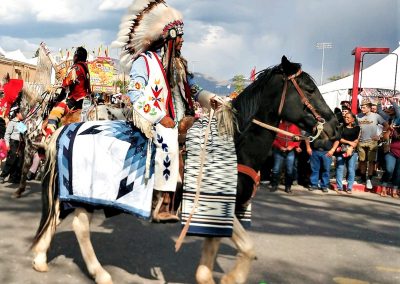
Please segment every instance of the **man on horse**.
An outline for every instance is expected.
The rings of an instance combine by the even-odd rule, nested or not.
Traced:
[[[149,1],[148,5],[141,5],[139,1],[135,1],[129,9],[132,13],[126,16],[121,24],[121,28],[118,40],[112,45],[123,48],[121,56],[121,64],[130,70],[130,81],[128,89],[128,94],[133,105],[134,121],[139,128],[143,129],[142,124],[151,124],[153,140],[156,146],[155,169],[155,192],[153,220],[157,222],[178,221],[178,217],[173,213],[172,202],[179,178],[179,160],[178,127],[185,120],[185,116],[194,116],[193,100],[197,100],[204,105],[209,103],[210,99],[218,100],[215,95],[203,90],[193,82],[193,75],[188,71],[187,62],[181,55],[181,49],[183,42],[183,23],[181,14],[173,8],[167,6],[164,1]]]
[[[73,59],[73,63],[63,81],[62,86],[63,90],[57,99],[58,103],[53,108],[50,112],[46,129],[46,137],[49,137],[57,128],[61,118],[69,112],[77,110],[82,108],[83,99],[90,94],[91,90],[90,85],[90,79],[89,70],[86,62],[87,58],[87,53],[86,49],[82,47],[78,47],[75,52]]]

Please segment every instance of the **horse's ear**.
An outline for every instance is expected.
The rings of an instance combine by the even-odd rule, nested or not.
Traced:
[[[293,63],[288,60],[286,56],[282,56],[281,62],[281,66],[284,73],[288,76],[292,75],[296,73],[300,67],[300,65],[296,63]]]
[[[283,70],[287,75],[288,73],[288,72],[290,69],[291,64],[290,62],[285,55],[283,55],[281,61],[281,65]]]
[[[281,60],[281,64],[284,65],[290,64],[290,62],[285,55],[283,55]]]

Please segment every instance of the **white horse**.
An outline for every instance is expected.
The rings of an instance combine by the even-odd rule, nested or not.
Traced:
[[[300,70],[300,64],[291,63],[284,56],[280,65],[267,69],[259,75],[257,79],[233,101],[232,105],[237,111],[238,130],[235,136],[235,144],[238,162],[257,173],[266,159],[276,133],[252,123],[254,118],[270,125],[277,125],[281,119],[295,123],[300,127],[311,132],[318,122],[325,121],[322,137],[330,139],[336,136],[338,131],[337,127],[338,123],[334,115],[324,101],[311,77]],[[56,140],[61,130],[57,130],[52,139],[48,151],[47,177],[43,183],[43,215],[32,248],[34,254],[33,268],[38,271],[48,271],[47,252],[56,229],[60,211],[60,202],[56,185]],[[72,226],[78,240],[81,251],[88,270],[90,274],[98,284],[113,284],[110,274],[102,267],[97,258],[90,240],[90,226],[91,214],[83,208],[77,208],[73,219]],[[233,269],[222,277],[221,283],[247,283],[252,261],[257,257],[253,242],[236,216],[233,222],[233,233],[231,238],[238,251],[236,263]],[[200,262],[196,272],[196,281],[201,284],[214,284],[213,269],[221,238],[205,238]],[[236,210],[248,206],[253,193],[254,181],[248,174],[239,173],[236,203]]]

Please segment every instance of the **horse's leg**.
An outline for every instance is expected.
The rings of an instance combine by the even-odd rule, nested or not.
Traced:
[[[90,226],[91,214],[82,208],[75,209],[75,215],[73,221],[73,229],[76,235],[81,251],[82,255],[87,267],[89,273],[95,280],[96,284],[112,284],[112,280],[110,274],[102,267],[97,258],[90,240]]]
[[[48,271],[47,258],[47,252],[50,246],[51,242],[56,230],[57,222],[59,218],[59,202],[57,199],[55,207],[55,218],[50,220],[50,225],[46,229],[46,230],[36,244],[32,249],[34,255],[34,259],[32,263],[33,267],[36,271],[44,272]]]
[[[240,223],[236,217],[234,219],[233,233],[232,240],[237,248],[238,252],[236,262],[234,268],[227,274],[223,276],[221,280],[221,284],[240,284],[247,283],[248,274],[250,273],[251,263],[256,257],[253,243],[248,234]]]
[[[214,284],[213,275],[213,269],[216,257],[219,247],[221,239],[219,238],[205,238],[201,256],[200,263],[197,269],[196,274],[196,280],[198,284]]]
[[[19,188],[13,193],[13,197],[18,198],[20,198],[22,193],[25,191],[26,187],[27,174],[31,166],[32,160],[32,155],[33,147],[27,143],[24,152],[24,159],[22,168],[20,181]]]

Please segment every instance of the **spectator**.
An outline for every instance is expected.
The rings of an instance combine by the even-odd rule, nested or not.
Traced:
[[[386,165],[386,169],[382,177],[381,183],[382,187],[380,195],[384,197],[387,196],[387,190],[388,186],[392,185],[392,197],[399,198],[398,191],[400,184],[400,118],[396,118],[393,125],[391,133],[391,137],[390,150],[385,156]]]
[[[307,139],[306,142],[307,152],[310,156],[311,173],[310,180],[310,184],[309,191],[320,189],[327,194],[330,180],[330,168],[332,160],[332,157],[335,151],[339,144],[339,140],[334,141],[328,140],[317,139],[311,143]]]
[[[18,109],[13,112],[11,108],[10,115],[10,121],[7,126],[5,134],[5,139],[7,146],[9,149],[6,162],[3,170],[0,176],[0,183],[4,183],[6,177],[10,175],[9,182],[14,183],[19,183],[23,159],[22,160],[23,150],[20,132],[18,125],[23,119],[21,114]]]
[[[362,113],[357,116],[358,122],[361,128],[361,132],[360,141],[358,145],[359,161],[359,167],[362,181],[366,183],[366,189],[371,190],[373,186],[371,181],[375,167],[375,165],[377,158],[377,154],[378,142],[380,138],[377,134],[378,128],[378,124],[383,125],[383,133],[386,138],[388,133],[387,131],[389,127],[388,123],[379,115],[375,113],[371,112],[371,102],[367,99],[363,99],[361,105],[361,111]],[[368,176],[366,176],[367,170],[367,161],[368,163]]]
[[[346,163],[347,169],[347,193],[351,195],[355,176],[355,169],[358,156],[357,152],[355,151],[357,146],[360,134],[360,127],[355,123],[356,116],[350,112],[345,115],[345,124],[340,141],[340,145],[337,149],[336,170],[336,176],[337,192],[341,193],[343,189],[343,179],[344,167]]]
[[[310,160],[309,156],[307,152],[306,143],[305,141],[301,141],[300,144],[301,151],[297,156],[297,176],[298,184],[304,186],[302,187],[308,188],[310,185],[310,174],[311,176]]]
[[[5,134],[6,130],[6,123],[3,117],[0,117],[0,139],[4,139]]]
[[[274,165],[272,169],[271,187],[270,191],[273,192],[277,190],[280,179],[281,169],[283,163],[285,162],[286,167],[285,178],[285,193],[292,193],[291,187],[293,182],[293,176],[295,157],[295,152],[301,152],[300,142],[295,142],[289,137],[285,135],[278,133],[275,140],[274,140],[272,149],[274,161]],[[300,130],[297,126],[293,124],[288,122],[282,121],[279,126],[279,129],[292,133],[296,135],[301,135]]]

